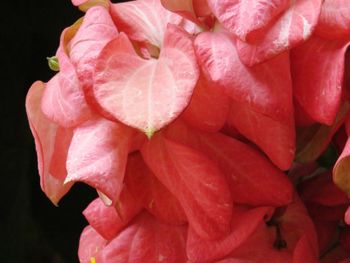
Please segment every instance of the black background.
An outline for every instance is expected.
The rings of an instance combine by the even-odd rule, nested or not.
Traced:
[[[63,198],[58,208],[51,204],[40,189],[34,142],[28,126],[24,107],[26,94],[31,84],[37,80],[48,81],[54,74],[47,66],[46,56],[54,55],[59,43],[59,37],[62,30],[84,14],[71,5],[70,0],[10,0],[1,2],[0,28],[1,80],[1,134],[0,199],[0,262],[5,263],[49,263],[78,262],[77,253],[80,232],[87,223],[80,213],[96,195],[95,191],[84,185],[75,185],[67,196]]]

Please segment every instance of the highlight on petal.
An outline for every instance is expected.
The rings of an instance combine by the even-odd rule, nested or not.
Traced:
[[[233,206],[233,214],[231,224],[231,230],[229,234],[221,239],[213,240],[202,240],[190,227],[189,229],[187,243],[187,255],[191,263],[192,262],[213,262],[227,255],[246,241],[255,231],[259,224],[263,221],[265,216],[273,212],[273,208],[267,207],[261,207],[250,209],[243,206]]]
[[[35,140],[35,145],[37,154],[39,175],[40,175],[40,184],[43,191],[52,202],[57,205],[59,201],[69,190],[73,183],[65,184],[64,183],[67,173],[65,166],[68,149],[72,136],[72,130],[63,128],[47,119],[45,115],[42,113],[40,105],[45,87],[44,83],[38,81],[33,84],[28,92],[26,100],[26,110],[31,130]]]
[[[142,209],[141,205],[131,194],[127,187],[124,186],[119,198],[115,206],[106,206],[103,201],[99,198],[97,198],[92,202],[87,207],[83,212],[83,214],[89,223],[104,239],[108,240],[112,240]]]
[[[73,4],[73,5],[78,6],[80,10],[84,11],[88,11],[91,8],[95,6],[101,6],[107,9],[108,8],[110,3],[109,0],[71,0]]]
[[[114,239],[95,257],[97,263],[120,262],[136,263],[140,262],[147,263],[164,262],[175,263],[187,261],[185,249],[186,237],[186,227],[180,226],[172,226],[161,223],[145,212],[138,216],[135,220]]]
[[[101,250],[107,245],[107,240],[106,240],[95,231],[91,226],[86,226],[88,227],[85,227],[80,237],[78,253],[80,263],[92,263],[95,256]]]
[[[178,199],[186,214],[190,225],[202,239],[213,239],[218,238],[226,234],[229,230],[232,211],[232,197],[225,177],[213,162],[203,154],[184,145],[165,139],[162,134],[157,134],[149,142],[145,144],[141,152],[146,163],[154,173],[162,184],[164,184],[174,196]]]
[[[329,41],[313,35],[309,40],[302,45],[292,50],[291,55],[291,68],[293,80],[293,86],[294,96],[305,112],[313,119],[318,122],[328,125],[332,124],[340,107],[342,92],[342,87],[344,71],[345,53],[349,44],[349,40],[339,40]]]
[[[189,102],[199,74],[190,36],[179,28],[169,25],[164,41],[164,45],[158,60],[154,59],[144,60],[138,57],[126,35],[122,33],[115,39],[110,42],[103,50],[98,60],[95,74],[94,93],[95,98],[102,108],[122,122],[138,129],[150,136],[156,131],[160,129],[172,121],[182,112]]]
[[[129,128],[119,123],[115,123],[104,119],[95,119],[87,122],[75,129],[71,144],[69,150],[67,160],[67,168],[68,174],[65,182],[81,181],[88,184],[104,194],[107,198],[111,200],[113,205],[118,201],[120,193],[122,189],[124,175],[132,132]]]
[[[288,204],[292,201],[293,190],[292,185],[287,176],[274,166],[270,162],[265,156],[252,147],[237,140],[219,133],[206,133],[193,130],[178,122],[170,125],[165,132],[165,136],[173,141],[179,142],[205,154],[211,160],[217,165],[226,176],[230,185],[234,203],[243,204],[254,206],[282,206]]]
[[[212,11],[222,25],[229,31],[245,42],[253,32],[259,29],[264,28],[280,14],[289,7],[290,0],[219,0],[208,0],[208,3]]]
[[[178,15],[167,10],[161,5],[160,0],[140,0],[136,1],[113,4],[111,7],[111,14],[116,24],[121,31],[126,33],[130,39],[142,42],[146,42],[160,48],[163,46],[163,41],[168,23],[179,25],[183,22],[183,19]]]
[[[288,50],[307,40],[311,35],[317,23],[321,7],[322,0],[291,0],[289,8],[270,25],[254,34],[254,40],[248,42],[244,42],[240,40],[237,40],[237,50],[240,57],[244,64],[251,66],[260,63],[280,54],[287,50]]]
[[[181,116],[188,124],[198,129],[205,131],[212,132],[216,132],[220,130],[224,125],[230,108],[230,100],[228,96],[219,88],[205,80],[204,77],[200,77],[194,90],[190,103]]]
[[[160,221],[165,223],[179,225],[186,223],[187,219],[184,211],[180,203],[170,191],[157,179],[144,162],[141,155],[138,153],[133,153],[135,154],[129,155],[125,180],[126,185],[131,193],[145,209]]]
[[[315,32],[317,35],[331,40],[344,38],[348,38],[350,31],[350,8],[348,0],[325,0],[323,2],[320,15]]]

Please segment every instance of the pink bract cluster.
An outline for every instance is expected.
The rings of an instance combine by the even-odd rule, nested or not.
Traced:
[[[227,263],[345,263],[350,261],[350,214],[346,210],[349,205],[350,183],[349,96],[349,68],[346,51],[350,41],[350,5],[347,0],[142,0],[114,4],[105,0],[72,0],[73,4],[86,12],[84,17],[63,31],[57,54],[59,72],[47,83],[37,82],[29,89],[26,105],[30,126],[35,139],[42,189],[55,205],[76,182],[84,182],[97,190],[99,197],[90,204],[83,213],[89,223],[81,235],[79,255],[81,263],[156,263],[208,262]],[[336,150],[338,161],[329,168],[321,167],[317,161],[330,145]]]

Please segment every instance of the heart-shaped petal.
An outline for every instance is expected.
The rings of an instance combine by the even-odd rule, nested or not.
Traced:
[[[124,34],[120,34],[119,37],[112,41],[104,48],[98,60],[95,74],[94,95],[101,107],[122,122],[128,125],[139,129],[143,131],[150,137],[156,131],[160,129],[172,121],[182,112],[189,102],[199,74],[197,66],[191,38],[187,33],[174,26],[169,25],[164,41],[164,45],[162,49],[158,60],[152,59],[144,60],[137,56],[130,42]]]

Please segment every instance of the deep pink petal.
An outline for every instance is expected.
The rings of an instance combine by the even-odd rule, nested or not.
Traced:
[[[239,56],[246,65],[253,65],[265,61],[294,47],[308,39],[311,35],[317,22],[320,11],[322,0],[292,0],[290,4],[289,8],[270,25],[266,28],[255,34],[254,41],[249,43],[237,40],[237,48]]]
[[[272,162],[282,170],[288,170],[290,167],[295,157],[295,128],[293,120],[291,119],[289,123],[281,122],[277,121],[270,117],[255,111],[246,104],[231,101],[231,109],[227,121],[228,125],[234,126],[242,134],[261,148],[268,156]]]
[[[139,129],[144,132],[149,136],[173,120],[182,112],[189,102],[199,74],[191,39],[189,35],[175,26],[169,26],[164,41],[164,45],[162,49],[158,60],[152,59],[144,60],[137,56],[130,42],[127,38],[125,34],[120,34],[119,37],[112,41],[105,47],[100,56],[95,75],[94,95],[96,99],[103,108],[118,119],[126,124]]]
[[[244,207],[235,206],[233,209],[233,214],[231,224],[231,232],[223,238],[216,240],[203,240],[194,232],[192,228],[189,228],[187,243],[187,254],[190,262],[212,262],[225,256],[243,243],[253,234],[257,227],[263,220],[266,214],[273,212],[273,209],[268,207],[262,207],[251,209]]]
[[[124,186],[119,199],[115,206],[106,206],[104,202],[99,198],[97,198],[92,202],[89,205],[83,212],[83,214],[89,223],[104,239],[109,240],[113,239],[142,209],[141,203],[133,197],[127,187]]]
[[[341,101],[343,77],[344,71],[345,54],[349,41],[347,40],[329,41],[316,36],[313,36],[304,44],[291,51],[291,65],[293,80],[293,88],[295,97],[304,110],[310,116],[318,122],[328,125],[332,124],[339,109]]]
[[[205,131],[212,132],[216,132],[220,130],[224,125],[230,108],[230,100],[228,96],[220,89],[214,85],[209,83],[202,76],[198,82],[196,86],[189,105],[183,113],[182,116],[187,123],[192,126],[198,129]]]
[[[350,28],[350,6],[348,0],[325,0],[322,5],[321,13],[314,33],[322,37],[327,38],[331,40],[343,38],[349,38]]]
[[[37,155],[41,187],[49,199],[56,205],[59,201],[68,191],[72,185],[71,183],[65,185],[64,183],[67,173],[65,166],[68,149],[72,136],[72,130],[63,128],[52,122],[42,113],[40,105],[45,87],[43,82],[37,81],[32,86],[28,92],[26,100],[26,109],[31,131],[34,137]]]
[[[80,237],[78,253],[80,263],[89,263],[93,262],[92,260],[98,252],[106,246],[107,242],[104,238],[97,233],[91,226],[86,226],[88,227],[85,227]]]
[[[101,263],[119,262],[128,263],[137,263],[141,262],[146,263],[164,262],[175,263],[186,262],[185,246],[186,240],[186,227],[174,226],[163,224],[157,221],[145,212],[139,216],[100,252],[96,257],[96,262]]]
[[[226,29],[244,41],[248,38],[249,40],[249,35],[253,33],[257,30],[265,27],[279,14],[289,7],[289,0],[209,0],[208,2],[212,11],[219,21]]]
[[[232,198],[225,177],[213,162],[201,153],[186,146],[163,138],[162,134],[158,134],[147,143],[141,151],[144,159],[147,164],[157,177],[175,196],[183,207],[188,219],[190,225],[196,232],[201,237],[205,239],[213,239],[224,235],[228,232],[232,213]]]
[[[129,156],[126,174],[125,182],[129,190],[133,195],[143,206],[148,212],[152,214],[159,220],[166,223],[179,225],[187,222],[187,218],[183,209],[179,202],[175,197],[155,176],[149,169],[138,152]]]
[[[68,175],[65,182],[76,181],[81,181],[86,183],[95,188],[109,198],[114,205],[118,199],[122,188],[128,153],[129,153],[130,140],[132,137],[132,131],[127,127],[121,124],[112,122],[104,119],[95,119],[87,122],[75,129],[70,148],[68,153],[67,164]]]
[[[195,149],[203,153],[218,165],[221,170],[226,176],[230,185],[234,203],[245,204],[255,206],[280,206],[285,205],[291,202],[293,191],[291,183],[285,174],[270,163],[268,159],[255,149],[233,138],[217,133],[206,133],[196,131],[178,123],[173,123],[166,131],[166,137]]]

